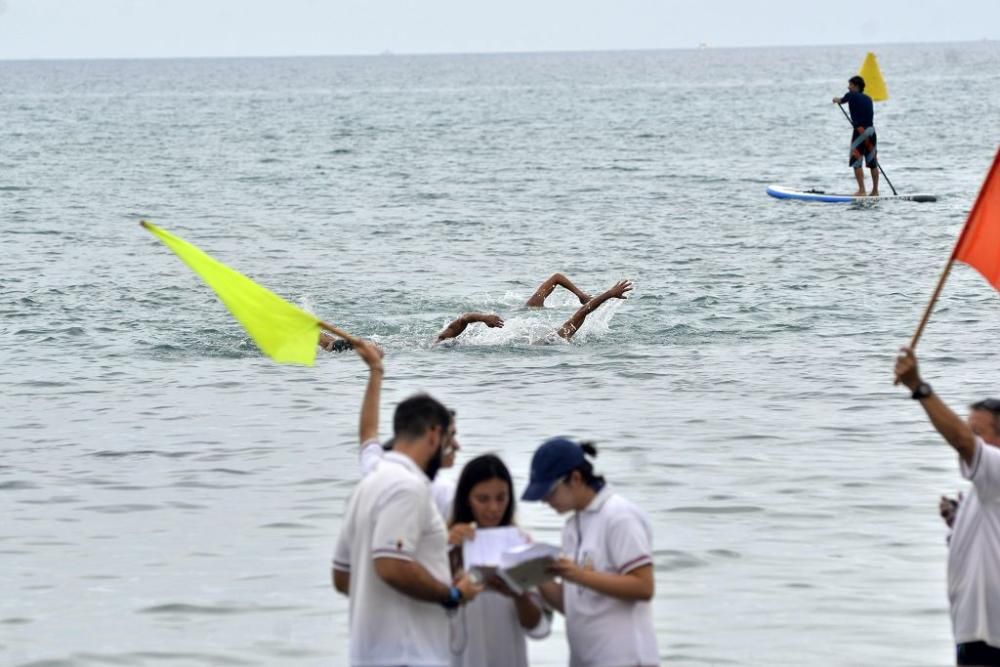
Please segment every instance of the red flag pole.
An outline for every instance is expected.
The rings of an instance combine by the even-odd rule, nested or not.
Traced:
[[[958,245],[957,243],[952,253],[940,278],[909,345],[910,350],[914,350],[921,335],[930,317],[931,313],[942,290],[945,282],[955,261],[955,256]],[[958,242],[961,242],[961,234]],[[965,230],[963,228],[963,236]]]
[[[909,347],[913,351],[930,317],[933,308],[941,292],[945,282],[955,261],[957,255],[970,227],[970,221],[975,220],[975,215],[983,198],[983,192],[990,180],[990,176],[1000,163],[1000,150],[998,150],[993,163],[984,182],[982,190],[977,197],[958,238],[943,272],[940,278],[918,326],[912,338]]]

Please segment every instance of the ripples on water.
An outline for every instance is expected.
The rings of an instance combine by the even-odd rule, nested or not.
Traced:
[[[893,350],[910,334],[993,154],[1000,131],[1000,54],[995,43],[878,48],[892,99],[876,108],[883,163],[897,189],[941,193],[940,203],[837,207],[769,201],[763,190],[772,181],[837,189],[852,186],[843,158],[846,126],[830,100],[863,57],[863,47],[642,53],[246,60],[0,63],[0,244],[0,340],[2,397],[0,663],[15,665],[342,664],[346,654],[347,603],[330,591],[328,565],[344,501],[356,482],[355,431],[365,369],[353,355],[320,355],[314,369],[279,367],[262,358],[228,314],[182,265],[135,223],[146,216],[335,324],[377,340],[388,348],[385,410],[417,388],[432,391],[457,409],[465,456],[499,450],[523,485],[532,449],[544,437],[565,432],[601,442],[600,469],[654,520],[658,595],[654,606],[663,657],[674,664],[797,664],[819,646],[836,646],[824,664],[945,664],[951,655],[937,495],[962,487],[953,458],[890,379]],[[955,270],[921,346],[927,377],[956,406],[989,392],[998,297],[971,269]],[[520,307],[537,284],[557,269],[595,293],[625,276],[637,281],[634,297],[596,312],[573,342],[537,346],[575,310],[573,296],[557,292],[544,312]],[[432,336],[459,312],[476,309],[501,312],[506,328],[470,330],[459,345],[431,348]],[[537,538],[557,541],[560,520],[544,507],[521,506],[519,519]],[[549,641],[532,645],[533,665],[565,664],[561,625]]]

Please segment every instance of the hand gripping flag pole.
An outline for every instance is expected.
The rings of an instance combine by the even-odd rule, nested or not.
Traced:
[[[216,260],[193,245],[146,221],[141,221],[140,225],[155,236],[169,248],[215,292],[234,317],[240,322],[261,350],[277,362],[312,366],[314,362],[320,327],[354,344],[358,340],[344,331],[327,323],[300,309],[238,272]]]

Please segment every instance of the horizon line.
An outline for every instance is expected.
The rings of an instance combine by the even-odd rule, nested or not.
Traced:
[[[677,51],[715,51],[790,48],[862,47],[870,50],[875,47],[886,46],[902,46],[999,43],[1000,39],[986,37],[978,39],[938,41],[890,41],[867,44],[849,43],[745,45],[736,46],[732,45],[714,46],[705,42],[695,46],[675,47],[585,49],[566,49],[507,51],[404,51],[398,52],[388,49],[378,52],[354,53],[332,53],[217,55],[158,55],[136,56],[68,56],[46,57],[0,57],[0,62],[65,62],[88,61],[188,60],[282,59],[313,58],[431,57],[440,56],[498,56],[609,53],[631,53]]]

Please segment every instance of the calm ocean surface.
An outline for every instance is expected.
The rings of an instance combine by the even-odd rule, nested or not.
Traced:
[[[280,367],[260,355],[208,288],[136,223],[147,217],[321,317],[387,347],[383,433],[395,402],[418,389],[432,392],[458,411],[462,462],[485,451],[501,452],[523,489],[533,448],[545,437],[563,433],[599,442],[598,470],[650,514],[655,529],[656,619],[663,662],[681,665],[943,665],[953,658],[945,587],[946,535],[936,510],[938,495],[963,489],[955,458],[892,379],[893,353],[912,333],[1000,140],[1000,43],[876,47],[892,98],[875,109],[883,166],[898,191],[941,194],[937,204],[893,202],[857,207],[776,201],[763,192],[771,182],[843,190],[854,187],[846,161],[847,123],[833,104],[869,47],[518,55],[0,63],[0,663],[13,666],[172,665],[346,665],[348,603],[329,587],[329,563],[346,497],[358,479],[356,425],[366,372],[357,356],[320,354],[314,368]],[[954,408],[999,390],[994,380],[1000,297],[976,273],[959,265],[920,345],[926,377]],[[544,313],[520,308],[537,283],[558,269],[594,293],[627,276],[637,282],[634,297],[599,310],[570,345],[541,343],[576,307],[570,294],[557,292]],[[454,347],[433,349],[428,342],[448,320],[467,309],[499,311],[508,321],[503,330],[471,331]],[[519,506],[518,519],[536,538],[557,543],[561,520],[546,506]],[[564,665],[568,656],[561,620],[551,638],[531,645],[533,665]]]

